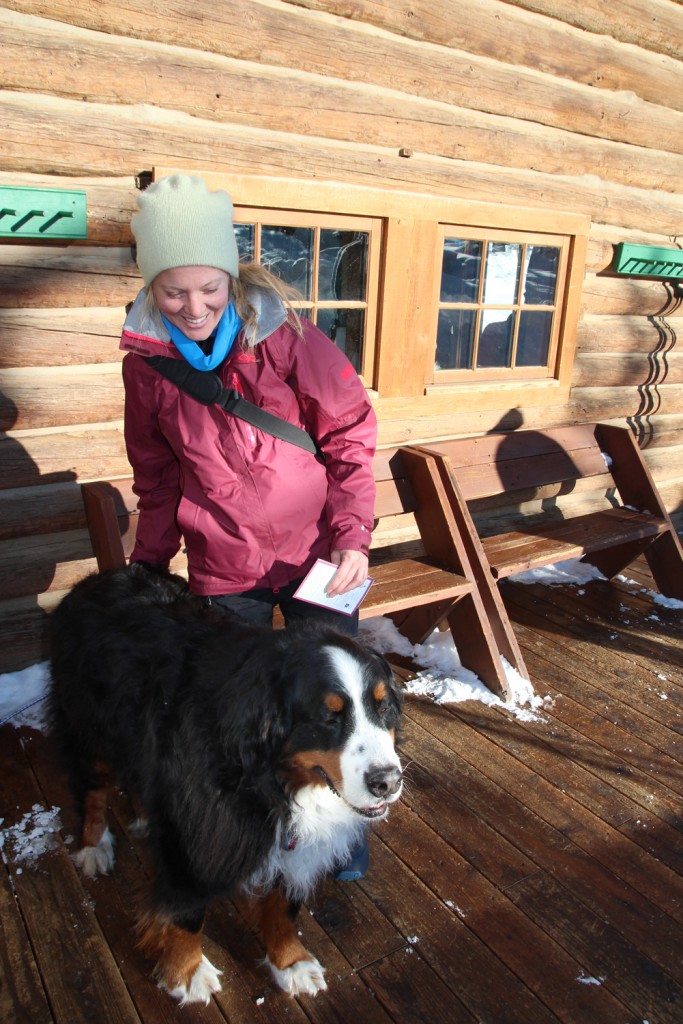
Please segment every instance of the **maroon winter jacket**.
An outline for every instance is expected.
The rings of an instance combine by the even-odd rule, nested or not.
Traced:
[[[132,322],[128,316],[120,347],[129,350],[122,363],[125,388],[125,438],[141,512],[132,559],[167,564],[180,548],[181,536],[187,551],[190,586],[195,593],[209,595],[237,592],[257,587],[277,588],[305,575],[317,558],[328,558],[332,549],[368,550],[372,532],[375,489],[372,465],[376,439],[376,416],[363,386],[345,355],[311,322],[303,318],[303,339],[285,322],[246,352],[236,342],[220,372],[224,387],[238,390],[248,400],[310,432],[325,455],[325,465],[304,450],[247,424],[216,406],[203,406],[147,364],[141,355],[163,354],[183,358],[161,330],[155,338],[146,321]]]

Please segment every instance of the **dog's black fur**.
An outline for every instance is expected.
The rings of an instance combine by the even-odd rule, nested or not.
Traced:
[[[397,762],[367,765],[368,806],[351,805],[343,798],[343,779],[330,780],[355,722],[344,685],[331,670],[330,650],[350,662],[363,680],[363,722],[394,735],[400,719],[401,696],[385,659],[327,626],[308,624],[285,630],[264,629],[215,611],[189,593],[183,579],[138,563],[126,568],[92,575],[79,583],[52,614],[50,634],[53,684],[49,695],[49,716],[81,811],[92,818],[93,794],[103,794],[110,778],[140,798],[149,819],[149,832],[158,872],[151,914],[185,932],[200,933],[207,901],[218,894],[248,892],[254,878],[267,878],[266,893],[279,884],[263,871],[289,831],[298,791],[317,786],[330,799],[327,785],[338,797],[342,823],[331,827],[349,833],[343,852],[357,840],[366,817],[382,817],[401,787]],[[148,949],[159,955],[161,982],[185,1001],[209,996],[199,985],[199,996],[188,979],[167,976],[165,943],[156,934]],[[287,900],[302,898],[340,851],[328,850],[301,885],[284,882]],[[278,980],[291,991],[314,991],[291,985]]]

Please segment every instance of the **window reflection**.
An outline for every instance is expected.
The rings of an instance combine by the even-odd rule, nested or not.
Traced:
[[[251,262],[254,260],[255,248],[255,224],[235,223],[234,226],[239,256],[240,262]]]
[[[445,238],[444,243],[442,269],[440,302],[469,302],[474,303],[478,301],[479,281],[482,251],[481,241],[464,240],[455,238]]]
[[[365,312],[361,309],[346,310],[342,309],[324,308],[317,311],[317,325],[346,355],[358,373],[362,372],[362,363],[363,341],[365,322]]]
[[[542,246],[528,246],[526,258],[524,289],[524,302],[531,305],[553,305],[555,300],[560,250],[559,248]]]
[[[440,310],[438,318],[436,354],[436,369],[470,369],[472,365],[476,310]]]
[[[261,232],[261,247],[260,262],[284,281],[296,288],[306,300],[311,298],[313,256],[313,229],[304,227],[272,226],[263,225]]]
[[[368,233],[331,229],[320,229],[320,242],[318,298],[323,301],[365,301],[368,252]]]
[[[515,315],[513,310],[487,310],[482,315],[482,326],[477,355],[477,368],[503,367],[511,366]]]
[[[516,365],[529,366],[545,366],[548,360],[553,314],[545,311],[534,310],[520,312],[520,324],[517,348]]]
[[[500,305],[516,303],[517,299],[521,262],[521,246],[516,244],[505,244],[488,242],[487,250],[485,282],[483,302]]]

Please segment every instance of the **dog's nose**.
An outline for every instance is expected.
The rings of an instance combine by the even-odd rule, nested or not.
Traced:
[[[373,766],[365,773],[365,783],[369,791],[378,798],[385,799],[395,794],[400,788],[402,780],[402,773],[400,768],[393,766],[381,767]]]

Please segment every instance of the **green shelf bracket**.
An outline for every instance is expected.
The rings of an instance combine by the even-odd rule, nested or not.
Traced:
[[[675,280],[683,280],[683,249],[656,247],[626,243],[620,243],[615,246],[612,269],[619,274],[629,276],[641,276]]]
[[[0,237],[11,238],[87,239],[87,215],[86,192],[71,190],[0,186]]]

